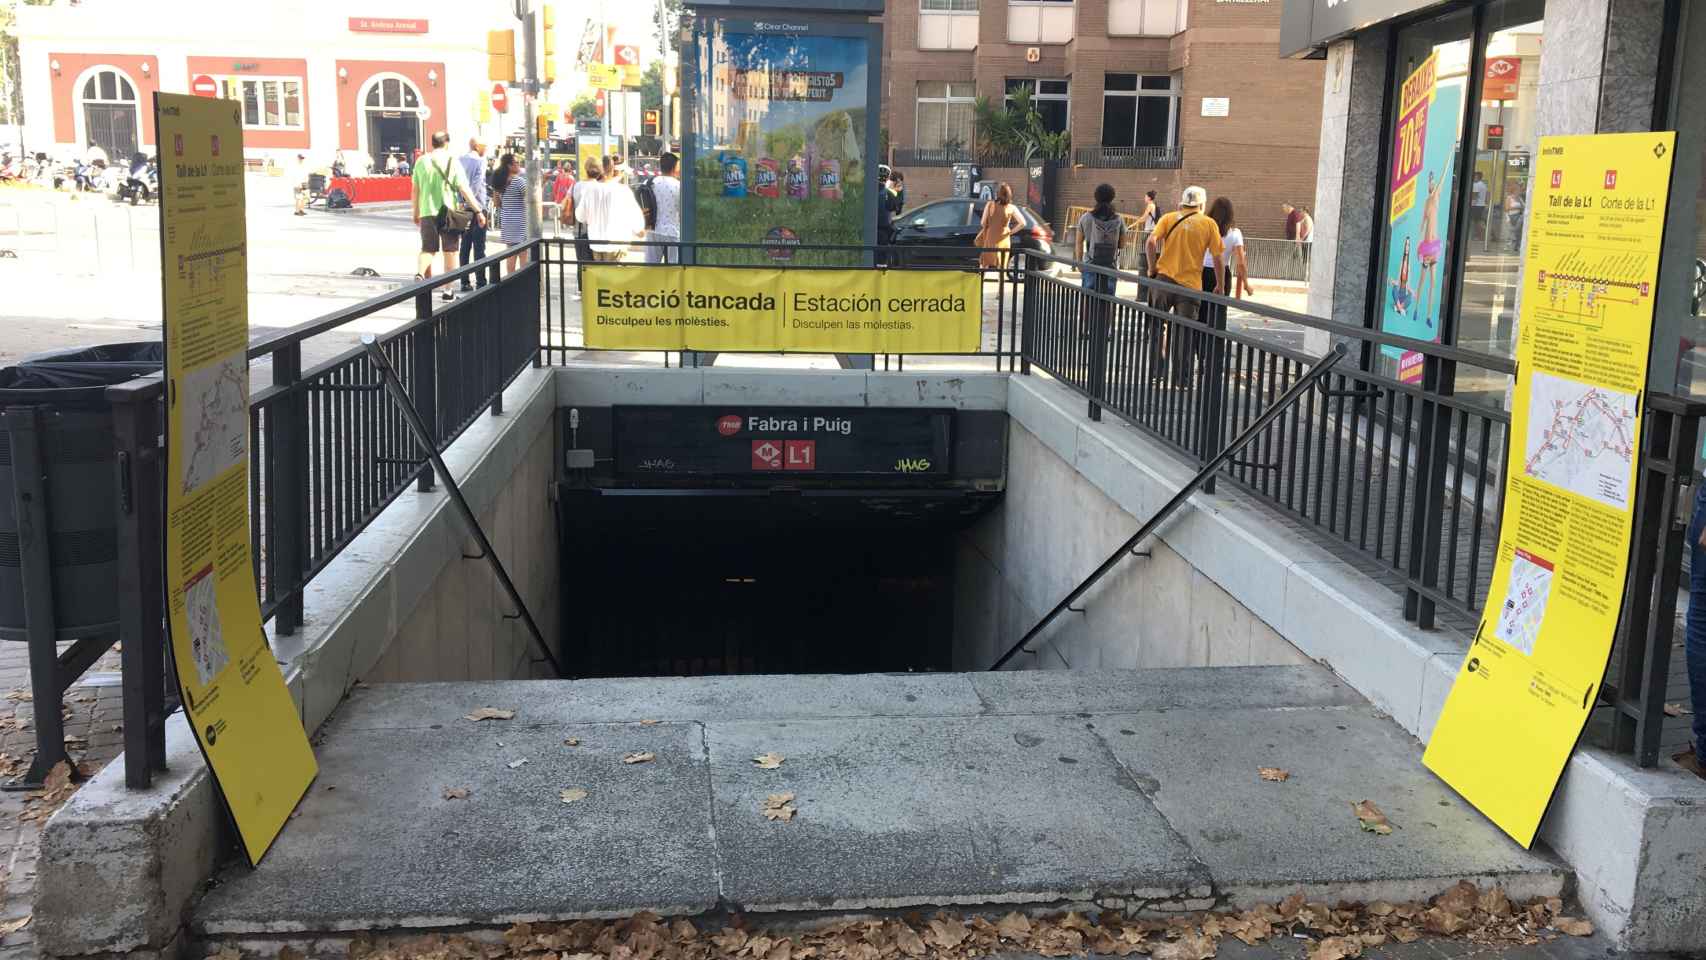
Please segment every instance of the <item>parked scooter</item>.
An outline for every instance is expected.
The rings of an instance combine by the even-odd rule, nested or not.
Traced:
[[[133,156],[129,173],[119,184],[116,194],[116,199],[122,202],[127,201],[133,205],[158,198],[158,168],[156,159],[139,154]]]

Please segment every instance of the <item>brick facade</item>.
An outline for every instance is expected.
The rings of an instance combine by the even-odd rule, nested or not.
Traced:
[[[913,148],[920,81],[975,81],[977,94],[1000,102],[1008,77],[1070,79],[1070,130],[1075,148],[1101,144],[1104,73],[1175,73],[1180,91],[1177,140],[1183,152],[1181,169],[1130,170],[1078,166],[1062,173],[1058,208],[1086,204],[1098,182],[1115,186],[1122,208],[1134,210],[1146,190],[1155,189],[1164,205],[1175,205],[1184,185],[1200,184],[1213,196],[1225,194],[1233,200],[1240,224],[1249,236],[1283,236],[1282,201],[1312,208],[1319,143],[1319,124],[1324,65],[1318,61],[1283,60],[1277,55],[1281,3],[1189,0],[1185,30],[1170,37],[1108,35],[1110,0],[1074,0],[1074,33],[1065,44],[1009,43],[1007,0],[981,0],[975,50],[920,50],[920,0],[890,0],[884,17],[886,90],[883,121],[892,150]],[[936,199],[949,192],[948,169],[906,167],[909,205]],[[1226,117],[1202,117],[1204,97],[1227,97],[1231,103]],[[1026,61],[1029,47],[1037,47],[1039,62]]]

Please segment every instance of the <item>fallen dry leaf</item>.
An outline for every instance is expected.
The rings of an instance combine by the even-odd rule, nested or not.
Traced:
[[[642,719],[639,723],[643,726],[653,726],[658,725],[661,721],[654,719]]]
[[[1685,715],[1686,711],[1680,703],[1666,703],[1663,708],[1665,715],[1673,717],[1680,717]]]
[[[1387,835],[1393,832],[1386,816],[1372,801],[1365,800],[1352,805],[1353,811],[1359,820],[1362,829],[1382,835]]]
[[[1360,939],[1343,937],[1328,937],[1318,941],[1308,953],[1308,960],[1343,960],[1359,956],[1363,948]]]
[[[463,719],[476,722],[488,720],[510,720],[515,716],[516,711],[489,707],[481,707],[464,716]]]
[[[753,762],[763,769],[776,769],[781,766],[785,758],[783,755],[773,752],[769,752],[753,757]]]
[[[1265,781],[1276,782],[1283,782],[1289,779],[1290,773],[1285,769],[1274,767],[1261,767],[1258,771],[1260,778]]]
[[[790,821],[798,811],[793,805],[796,795],[792,792],[769,794],[763,804],[762,812],[766,819],[774,821]]]
[[[28,915],[9,921],[0,923],[0,936],[8,935],[16,932],[22,929],[30,923],[33,915]]]
[[[524,757],[510,762],[506,765],[511,770],[518,769],[530,761]]]
[[[1193,931],[1187,931],[1178,940],[1165,942],[1155,945],[1149,953],[1154,960],[1209,960],[1216,955],[1217,947],[1212,939]]]
[[[1594,927],[1591,921],[1579,918],[1559,917],[1553,924],[1555,928],[1561,932],[1570,936],[1583,937],[1591,936],[1594,932]]]
[[[622,759],[622,763],[631,765],[650,762],[656,759],[655,753],[648,751],[632,752],[625,755]]]
[[[1030,935],[1032,928],[1029,918],[1019,912],[1011,912],[1003,916],[996,926],[996,932],[999,937],[1010,940],[1023,941]]]
[[[469,788],[463,787],[443,789],[443,799],[448,800],[465,799],[469,796],[470,792]]]
[[[584,799],[588,796],[588,792],[584,789],[578,788],[561,789],[559,796],[562,803],[567,804],[571,804]]]
[[[208,960],[242,960],[241,952],[237,948],[230,946],[226,946],[221,948],[218,952],[212,955]]]
[[[565,745],[573,747],[581,745],[581,739],[571,737],[564,740]]]

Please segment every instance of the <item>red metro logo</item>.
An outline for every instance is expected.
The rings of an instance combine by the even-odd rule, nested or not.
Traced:
[[[716,428],[720,435],[727,437],[733,436],[739,432],[742,426],[742,417],[738,415],[725,415],[718,418],[716,422]]]

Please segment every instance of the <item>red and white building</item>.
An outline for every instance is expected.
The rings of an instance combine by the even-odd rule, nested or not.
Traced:
[[[66,156],[98,142],[113,158],[156,151],[151,96],[157,91],[228,97],[243,104],[245,156],[282,163],[302,152],[315,164],[328,164],[339,150],[353,167],[361,154],[378,158],[389,152],[414,153],[435,130],[446,129],[456,141],[477,133],[495,142],[520,125],[519,95],[510,96],[508,114],[493,110],[485,47],[488,30],[516,27],[504,3],[454,4],[365,0],[349,3],[303,0],[294,4],[243,4],[220,0],[174,0],[169,4],[116,0],[59,0],[51,6],[19,5],[17,12],[25,123],[22,132],[25,149]]]

